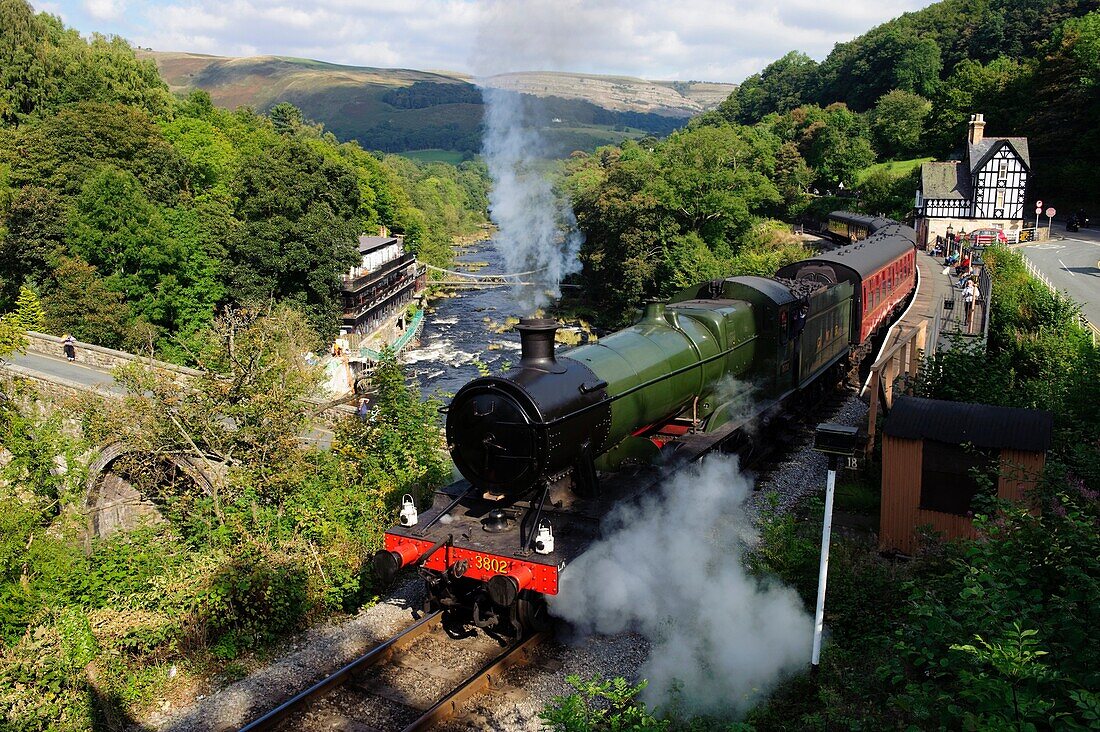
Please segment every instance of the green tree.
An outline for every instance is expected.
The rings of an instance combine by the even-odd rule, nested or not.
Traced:
[[[29,279],[41,279],[62,251],[67,213],[59,196],[51,190],[37,186],[28,186],[18,190],[11,203],[5,223],[7,232],[0,240],[0,281],[2,285],[0,292],[0,303],[12,301],[23,283]]]
[[[900,90],[894,90],[881,97],[869,114],[870,126],[878,150],[882,157],[889,159],[911,156],[919,150],[919,145],[924,129],[924,123],[932,108],[931,102],[921,96]]]
[[[280,102],[272,107],[267,113],[274,126],[275,131],[283,135],[294,135],[301,129],[304,123],[304,118],[300,109],[287,102]]]
[[[847,187],[851,186],[858,171],[874,162],[875,154],[870,142],[866,121],[862,115],[853,112],[838,102],[823,109],[812,104],[793,110],[786,115],[770,117],[766,124],[782,139],[794,142],[802,156],[815,173],[815,182],[822,187],[834,187],[842,183]]]
[[[29,4],[24,0],[0,0],[0,60],[0,123],[11,124],[19,121],[32,112],[49,94],[49,75],[47,55],[44,45],[44,29]]]
[[[919,168],[907,174],[894,175],[883,169],[876,170],[864,178],[859,185],[859,207],[863,212],[875,215],[881,215],[898,220],[903,220],[912,212]]]
[[[33,120],[19,128],[8,154],[13,184],[45,187],[66,196],[78,195],[88,178],[106,164],[110,164],[135,176],[152,200],[173,204],[178,195],[184,164],[178,152],[163,136],[148,114],[138,109],[120,105],[88,102],[66,106],[53,115]]]
[[[317,331],[328,334],[334,330],[339,310],[340,275],[359,259],[355,246],[358,231],[359,185],[354,172],[348,166],[325,158],[300,141],[288,140],[280,146],[245,157],[231,189],[236,200],[235,217],[243,223],[239,233],[229,245],[229,290],[238,302],[262,302],[270,298],[290,300],[309,310]]]
[[[445,450],[439,416],[439,403],[435,400],[422,400],[417,385],[410,385],[392,353],[386,353],[371,376],[372,392],[371,410],[365,419],[350,416],[338,424],[333,448],[341,463],[342,474],[349,485],[358,486],[368,499],[392,508],[398,504],[403,493],[411,493],[419,504],[437,487],[450,478],[450,462]]]
[[[759,74],[748,77],[736,90],[737,109],[733,116],[728,118],[746,124],[758,122],[769,113],[785,113],[815,99],[817,95],[817,80],[818,64],[805,54],[797,51],[791,51],[781,58],[771,63]],[[724,116],[733,112],[730,104],[719,110]]]
[[[16,304],[16,309],[12,316],[14,325],[24,331],[40,331],[45,321],[45,314],[39,298],[33,289],[25,285],[20,288]]]
[[[51,275],[51,284],[43,298],[47,330],[56,334],[70,333],[80,340],[104,346],[117,348],[122,345],[128,316],[128,310],[122,296],[110,288],[94,267],[81,259],[63,256]]]

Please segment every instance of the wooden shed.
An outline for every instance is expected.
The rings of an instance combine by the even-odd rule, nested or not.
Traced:
[[[994,476],[1000,499],[1022,501],[1042,473],[1053,430],[1053,415],[1048,411],[942,401],[900,395],[895,401],[883,429],[880,548],[913,555],[919,547],[918,527],[927,526],[949,538],[968,538],[976,536],[971,519],[971,501],[983,485],[974,472]]]

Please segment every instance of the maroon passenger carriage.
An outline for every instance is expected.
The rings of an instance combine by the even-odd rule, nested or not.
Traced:
[[[843,282],[851,283],[855,292],[852,313],[852,330],[851,341],[854,347],[867,344],[872,335],[898,311],[904,307],[916,284],[915,233],[912,228],[894,222],[878,227],[873,234],[857,243],[787,265],[777,272],[777,277],[791,279],[811,279],[827,285]]]

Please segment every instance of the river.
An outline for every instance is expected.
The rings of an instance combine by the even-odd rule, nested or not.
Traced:
[[[456,290],[452,297],[433,300],[429,305],[418,348],[405,350],[399,359],[409,374],[416,377],[425,396],[441,396],[447,401],[463,384],[480,375],[475,361],[481,360],[496,374],[506,363],[519,361],[519,334],[512,332],[499,334],[491,331],[491,325],[503,325],[507,317],[521,317],[521,313],[511,287],[492,288]],[[467,249],[456,259],[455,268],[464,272],[463,263],[489,263],[479,273],[489,274],[506,272],[502,258],[490,241],[482,241]]]

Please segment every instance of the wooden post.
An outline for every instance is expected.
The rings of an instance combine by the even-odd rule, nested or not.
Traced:
[[[923,320],[916,330],[914,335],[913,346],[914,350],[910,362],[910,378],[911,388],[918,376],[922,358],[925,349],[927,333],[927,323]]]
[[[878,369],[872,366],[870,384],[870,401],[868,415],[868,445],[870,450],[873,450],[876,427],[879,396],[879,381],[880,377]]]
[[[911,370],[911,361],[914,356],[912,342],[912,332],[906,334],[906,341],[901,349],[898,369],[900,374],[905,374],[905,380],[903,392],[908,392],[909,386],[909,374]]]

